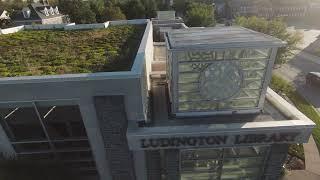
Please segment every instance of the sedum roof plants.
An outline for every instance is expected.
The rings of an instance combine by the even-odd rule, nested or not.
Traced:
[[[16,33],[5,35],[0,35],[0,77],[24,76],[43,75],[81,73],[105,72],[114,71],[129,71],[134,61],[135,56],[138,49],[145,29],[145,25],[122,25],[120,26],[112,26],[104,29],[69,31],[55,30],[37,30],[23,31]]]

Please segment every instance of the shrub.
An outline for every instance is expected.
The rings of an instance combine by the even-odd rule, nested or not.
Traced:
[[[144,31],[145,25],[124,25],[122,26],[112,26],[106,29],[102,29],[75,31],[43,30],[33,31],[23,31],[16,33],[0,36],[0,76],[6,77],[11,76],[22,76],[31,75],[54,74],[76,73],[91,72],[124,71],[130,70],[132,64]]]

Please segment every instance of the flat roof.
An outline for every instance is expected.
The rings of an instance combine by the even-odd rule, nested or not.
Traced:
[[[171,49],[187,48],[206,47],[220,48],[235,47],[240,47],[271,46],[280,47],[285,45],[285,42],[277,38],[261,33],[245,28],[238,26],[230,26],[226,27],[219,27],[201,28],[201,27],[181,29],[171,30],[167,35],[168,41]]]
[[[132,66],[143,35],[144,31],[146,25],[119,25],[117,26],[111,26],[105,29],[79,30],[66,31],[58,30],[26,30],[11,34],[4,35],[0,35],[0,77],[30,76],[43,75],[66,74],[104,72],[119,71],[130,71]]]
[[[245,114],[223,115],[219,115],[192,117],[177,118],[173,116],[170,116],[169,109],[170,104],[169,102],[168,91],[167,87],[163,84],[154,85],[152,91],[152,106],[151,104],[152,112],[152,127],[167,126],[179,126],[183,125],[204,124],[224,124],[233,123],[254,122],[277,121],[286,120],[290,120],[286,117],[275,107],[271,103],[266,100],[262,112],[258,114]]]

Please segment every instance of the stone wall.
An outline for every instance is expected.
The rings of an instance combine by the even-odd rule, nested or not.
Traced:
[[[101,131],[104,141],[104,143],[112,177],[113,180],[135,180],[135,175],[134,171],[132,155],[128,147],[126,135],[127,127],[127,121],[124,103],[124,96],[100,96],[94,98],[95,106],[98,120],[100,124]]]
[[[269,157],[267,157],[266,162],[263,179],[266,180],[276,180],[280,179],[283,168],[283,165],[287,156],[288,149],[289,145],[287,144],[276,144],[271,146],[269,154]]]
[[[165,168],[166,180],[179,180],[180,178],[180,153],[179,149],[167,149],[169,150],[165,150],[165,156],[164,154],[165,162]]]
[[[147,175],[147,179],[150,180],[161,180],[161,160],[160,151],[158,150],[152,150],[150,151],[146,151],[146,159]]]

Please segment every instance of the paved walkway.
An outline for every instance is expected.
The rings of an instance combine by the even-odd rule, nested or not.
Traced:
[[[305,157],[305,161],[306,171],[308,171],[318,175],[320,180],[320,158],[318,149],[314,140],[312,136],[311,136],[308,143],[307,143],[303,145],[304,149]]]
[[[304,144],[305,160],[305,166],[306,166],[305,170],[297,170],[289,171],[283,179],[284,180],[320,180],[320,156],[316,145],[314,140],[312,136],[311,136],[308,143]]]

